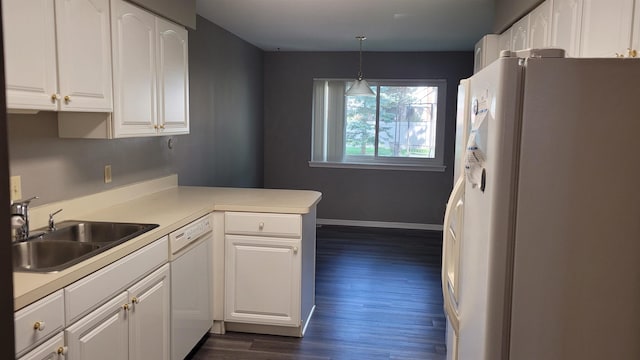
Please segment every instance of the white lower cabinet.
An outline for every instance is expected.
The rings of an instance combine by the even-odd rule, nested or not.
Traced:
[[[67,353],[67,349],[64,343],[64,337],[62,331],[52,338],[36,348],[25,355],[19,358],[19,360],[58,360],[69,359],[64,355]]]
[[[169,305],[170,300],[169,265],[165,265],[124,291],[65,330],[68,350],[67,360],[102,360],[115,359],[156,360],[169,359],[169,342],[170,320]]]
[[[136,284],[128,290],[131,305],[129,313],[129,360],[168,360],[170,356],[170,274],[169,263],[165,265]]]
[[[299,326],[300,318],[300,284],[301,262],[300,251],[301,239],[291,239],[251,236],[226,235],[226,283],[225,290],[227,307],[225,321],[231,321],[258,324],[295,326]]]
[[[65,330],[68,349],[67,360],[77,360],[90,359],[94,360],[127,359],[129,354],[128,345],[129,340],[127,316],[128,300],[128,292],[123,292]]]
[[[306,214],[288,214],[233,212],[225,212],[225,288],[224,325],[227,330],[302,337],[315,307],[315,206]]]
[[[41,343],[58,332],[62,331],[65,325],[64,312],[64,298],[62,290],[59,290],[14,313],[14,325],[15,347],[16,355],[21,356],[32,348]]]

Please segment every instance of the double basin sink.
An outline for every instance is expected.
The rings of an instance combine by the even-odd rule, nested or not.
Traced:
[[[43,233],[26,241],[18,242],[12,245],[14,271],[39,272],[56,272],[62,270],[136,237],[159,226],[155,224],[123,223],[78,221],[65,221],[57,224],[57,228]]]

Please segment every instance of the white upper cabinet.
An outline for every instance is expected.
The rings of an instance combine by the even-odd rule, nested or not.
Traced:
[[[549,47],[551,43],[552,6],[551,1],[547,0],[541,4],[530,13],[530,20],[528,46],[530,48],[540,48]]]
[[[474,73],[476,73],[494,61],[499,57],[499,48],[498,50],[499,35],[491,34],[486,35],[477,42],[475,46],[474,65]]]
[[[3,0],[2,4],[4,43],[4,54],[6,82],[7,107],[11,109],[38,110],[56,110],[58,104],[56,100],[57,88],[54,5],[52,0]]]
[[[529,48],[530,15],[526,15],[512,26],[511,31],[511,50],[516,51],[525,49]]]
[[[155,134],[157,125],[156,82],[156,48],[155,15],[123,1],[112,1],[113,60],[114,74],[114,137]]]
[[[100,111],[109,112],[113,109],[112,100],[111,47],[109,7],[109,0],[56,0],[56,28],[57,38],[60,110],[71,111]]]
[[[121,0],[112,0],[113,59],[114,67],[114,106],[113,123],[114,137],[123,137],[188,133],[188,48],[187,31],[182,27],[160,18],[145,10]]]
[[[566,57],[576,57],[580,55],[580,44],[582,16],[583,0],[553,0],[551,47],[560,48],[565,50]]]
[[[498,53],[499,55],[501,51],[507,50],[511,51],[511,35],[512,29],[510,28],[499,35],[498,40]]]
[[[583,0],[582,21],[580,48],[580,57],[614,57],[618,55],[627,56],[631,43],[634,7],[634,0]]]
[[[34,1],[2,0],[5,49],[5,65],[7,93],[7,105],[10,110],[46,110],[83,111],[96,112],[112,110],[111,66],[109,19],[109,0],[40,0]]]
[[[156,18],[156,25],[158,36],[157,48],[158,84],[158,105],[159,127],[165,134],[189,132],[189,105],[188,48],[188,33],[185,28],[160,18]]]

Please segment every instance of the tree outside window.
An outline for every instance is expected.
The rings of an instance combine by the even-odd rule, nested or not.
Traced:
[[[346,128],[345,136],[346,142],[345,155],[350,156],[409,157],[426,158],[433,158],[435,154],[435,135],[438,87],[433,86],[372,86],[377,96],[362,96],[348,97],[345,106]]]

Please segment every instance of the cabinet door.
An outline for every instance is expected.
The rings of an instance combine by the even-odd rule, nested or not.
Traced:
[[[506,30],[506,31],[499,35],[498,42],[498,55],[500,55],[500,52],[504,50],[511,50],[511,36],[512,30],[511,28]]]
[[[634,20],[633,27],[632,40],[631,49],[635,50],[635,54],[630,56],[636,57],[640,57],[640,1],[636,1],[634,9]]]
[[[59,105],[56,99],[57,89],[56,51],[54,12],[54,3],[50,0],[2,0],[2,6],[4,37],[4,59],[5,65],[7,105],[8,109],[27,110],[46,110],[55,111]]]
[[[185,28],[160,18],[156,18],[158,35],[157,51],[158,81],[158,115],[159,119],[158,123],[160,132],[164,134],[184,134],[189,132],[189,113],[188,58],[188,34]]]
[[[127,292],[124,292],[66,329],[65,333],[68,349],[67,360],[101,360],[128,359],[129,350],[128,345],[129,338],[128,331],[127,311],[125,308],[129,307]]]
[[[551,46],[564,49],[567,57],[578,57],[580,53],[579,43],[580,44],[583,0],[554,0],[552,17],[553,21],[551,41]]]
[[[474,65],[474,73],[476,73],[494,61],[499,57],[499,48],[498,50],[499,35],[491,34],[487,34],[478,41],[475,46]]]
[[[634,4],[634,0],[583,0],[583,9],[580,50],[582,57],[614,57],[618,54],[626,55],[631,43]]]
[[[109,0],[56,0],[56,21],[60,99],[60,110],[71,111],[98,111],[111,112],[113,108],[112,103],[111,48],[109,6]]]
[[[64,346],[64,340],[63,333],[61,332],[52,338],[20,358],[18,360],[64,360],[66,350]]]
[[[112,27],[114,83],[114,136],[118,137],[156,134],[157,120],[156,91],[156,43],[155,16],[142,9],[121,0],[113,0],[112,5]]]
[[[542,48],[549,47],[551,42],[551,22],[552,10],[551,1],[547,0],[541,4],[531,12],[530,16],[529,37],[528,46],[531,48]]]
[[[225,268],[225,321],[259,324],[293,326],[300,326],[300,289],[301,266],[300,239],[291,239],[250,236],[226,235],[225,240],[226,263]]]
[[[130,337],[129,350],[129,359],[144,360],[168,360],[170,356],[169,346],[170,342],[170,280],[169,265],[166,264],[136,284],[128,290],[131,307],[129,314],[129,331]]]
[[[511,31],[511,50],[516,51],[526,49],[529,47],[528,41],[529,37],[529,24],[530,18],[528,14],[512,26]]]

